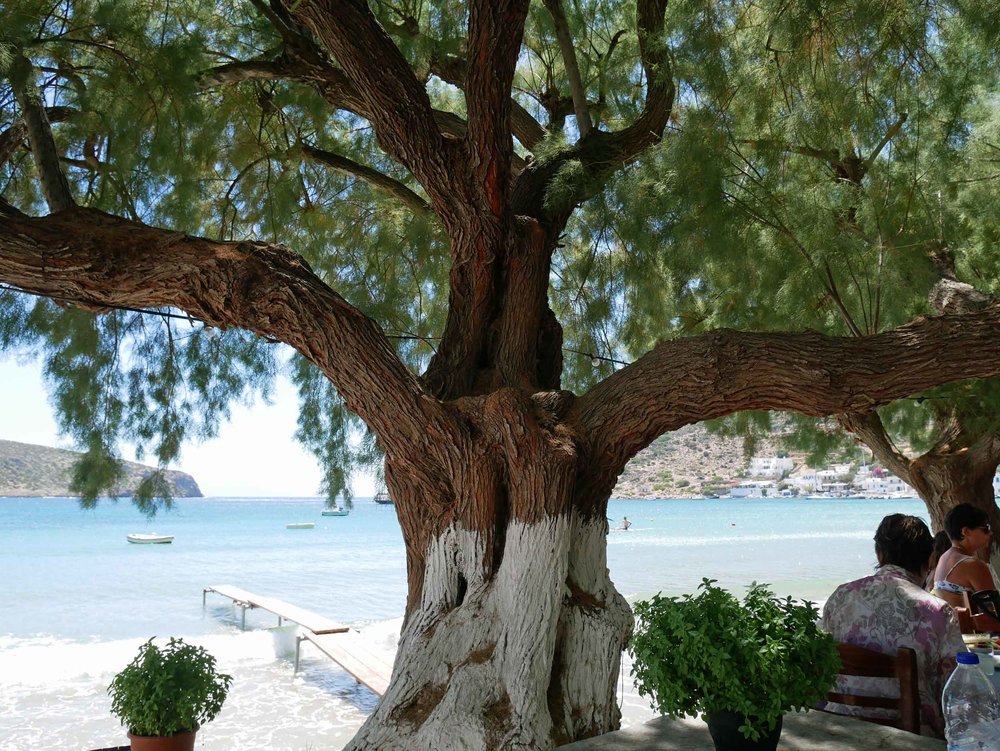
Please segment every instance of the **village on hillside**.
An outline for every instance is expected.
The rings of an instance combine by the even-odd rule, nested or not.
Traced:
[[[711,433],[704,425],[689,425],[659,439],[632,460],[619,479],[615,489],[615,498],[649,499],[817,497],[824,498],[914,498],[918,495],[913,488],[874,461],[870,453],[859,450],[852,455],[835,457],[823,465],[811,467],[806,453],[787,449],[778,435],[763,436],[750,450],[741,437]],[[1000,478],[994,477],[994,491],[1000,494]]]
[[[894,498],[917,497],[915,490],[889,471],[877,465],[842,463],[831,464],[819,469],[796,463],[791,456],[753,456],[745,475],[733,484],[727,496],[732,498],[795,497],[807,496],[816,497]]]
[[[884,468],[875,464],[834,463],[819,469],[810,467],[790,456],[784,455],[753,456],[743,476],[728,482],[728,491],[717,485],[703,492],[702,497],[719,498],[832,497],[839,498],[917,498],[917,493],[912,487]],[[993,479],[994,493],[1000,492],[1000,472]]]

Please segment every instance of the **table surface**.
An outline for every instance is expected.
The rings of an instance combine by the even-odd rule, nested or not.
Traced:
[[[915,735],[904,731],[833,714],[812,711],[804,713],[791,713],[785,716],[778,751],[858,751],[862,749],[878,749],[882,751],[945,751],[945,741]],[[559,751],[672,751],[709,751],[714,748],[706,723],[697,719],[673,720],[661,717],[638,726],[562,746]]]

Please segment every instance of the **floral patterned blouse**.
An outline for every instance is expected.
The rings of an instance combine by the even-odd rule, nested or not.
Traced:
[[[825,603],[821,626],[838,641],[892,655],[900,647],[910,647],[916,651],[918,683],[921,706],[921,734],[944,738],[944,725],[940,699],[944,684],[954,668],[956,654],[965,648],[956,616],[948,604],[923,589],[912,574],[897,565],[883,565],[871,576],[841,585]],[[898,692],[887,679],[843,677],[838,682],[850,681],[852,688],[862,688],[873,695],[898,696]],[[852,707],[837,705],[829,709],[846,714],[851,714]]]

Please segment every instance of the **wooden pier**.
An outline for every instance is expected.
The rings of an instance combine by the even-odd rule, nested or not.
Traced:
[[[278,618],[278,626],[282,625],[284,621],[290,621],[315,634],[325,634],[347,632],[350,628],[325,617],[290,604],[276,598],[260,596],[234,586],[226,585],[212,585],[203,589],[203,608],[206,603],[206,597],[209,592],[214,592],[232,600],[234,604],[242,609],[241,627],[245,629],[245,617],[247,609],[261,609],[275,614]]]
[[[296,645],[295,671],[298,671],[301,643],[308,640],[357,680],[379,696],[383,696],[388,687],[392,671],[392,662],[389,656],[370,648],[359,632],[354,629],[347,632],[323,635],[307,632],[299,636]]]
[[[265,610],[277,616],[279,627],[285,621],[299,625],[304,631],[296,637],[295,671],[298,671],[302,641],[309,641],[358,681],[380,696],[384,695],[390,681],[392,670],[392,661],[389,656],[368,646],[359,632],[325,617],[276,598],[261,596],[230,585],[213,585],[203,588],[203,608],[206,604],[207,593],[212,592],[228,598],[241,609],[241,627],[245,629],[247,609],[258,609]]]

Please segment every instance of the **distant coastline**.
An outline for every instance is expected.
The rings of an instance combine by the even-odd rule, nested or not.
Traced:
[[[80,494],[71,492],[70,488],[74,463],[80,458],[80,453],[68,450],[0,439],[0,497],[57,498],[78,498]],[[131,497],[143,479],[156,472],[156,468],[134,462],[124,462],[124,479],[114,491],[116,497]],[[189,474],[174,470],[165,470],[164,475],[175,498],[201,498],[203,495],[195,479]]]

